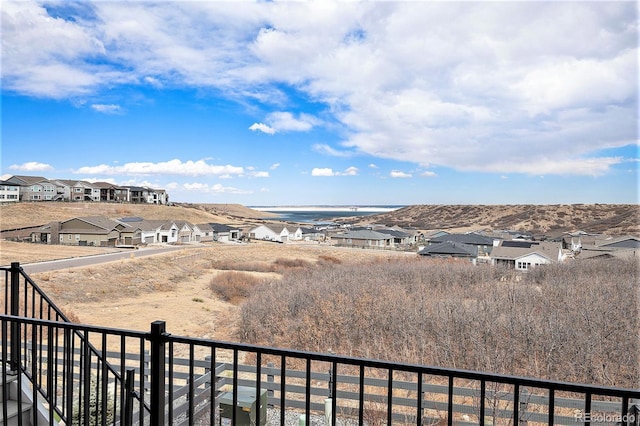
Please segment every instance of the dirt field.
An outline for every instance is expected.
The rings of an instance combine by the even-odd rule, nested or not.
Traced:
[[[82,323],[147,331],[152,321],[166,320],[168,331],[173,334],[224,340],[234,340],[237,326],[239,307],[223,300],[208,288],[212,278],[221,271],[212,267],[216,262],[237,266],[237,271],[254,270],[256,265],[266,267],[281,259],[299,260],[314,263],[324,256],[344,263],[368,261],[398,256],[409,256],[405,253],[346,249],[314,244],[282,244],[256,242],[248,244],[214,244],[201,248],[186,248],[176,253],[140,258],[127,259],[100,265],[33,274],[32,279],[74,320]],[[279,278],[279,274],[275,272],[247,272],[266,281]],[[24,250],[33,249],[33,244],[13,242],[10,246],[24,244]],[[6,246],[7,242],[1,242],[0,249]]]

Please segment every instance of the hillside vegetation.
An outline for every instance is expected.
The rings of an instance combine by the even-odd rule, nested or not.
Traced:
[[[581,261],[541,267],[525,275],[487,265],[479,266],[463,263],[396,258],[391,261],[377,261],[355,265],[335,264],[288,271],[279,279],[255,287],[242,309],[239,338],[251,343],[354,356],[518,375],[619,387],[637,388],[640,375],[639,312],[636,308],[638,301],[638,268],[634,261]]]
[[[530,232],[536,234],[558,234],[580,230],[589,232],[613,235],[640,235],[640,205],[592,204],[572,204],[568,205],[412,205],[388,213],[361,217],[339,218],[340,222],[364,225],[373,223],[425,230],[437,230],[442,229],[463,231],[489,229],[506,229]],[[275,214],[259,211],[237,204],[201,204],[181,203],[170,206],[139,204],[38,202],[0,205],[0,230],[47,224],[52,221],[60,221],[82,216],[102,215],[111,218],[118,218],[126,216],[138,216],[148,219],[186,220],[192,223],[214,222],[238,226],[253,224],[260,219],[278,217]]]
[[[536,234],[572,232],[579,230],[595,233],[603,233],[611,235],[640,235],[640,205],[622,204],[565,204],[561,205],[413,205],[387,213],[367,217],[366,222],[429,230],[446,229],[479,230],[484,229],[504,229],[524,231]]]
[[[246,223],[246,219],[257,219],[275,215],[254,210],[238,204],[178,204],[170,206],[142,204],[99,203],[91,202],[23,202],[0,205],[0,229],[4,230],[46,224],[52,221],[62,221],[78,217],[94,216],[101,215],[112,219],[128,216],[138,216],[149,219],[185,220],[195,224],[211,222],[235,225]]]

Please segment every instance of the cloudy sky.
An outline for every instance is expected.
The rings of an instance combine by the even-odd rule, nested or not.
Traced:
[[[166,189],[172,201],[251,204],[255,205],[394,204],[638,203],[638,6],[636,2],[413,1],[409,2],[288,2],[148,1],[42,2],[2,0],[2,145],[0,173],[142,185]]]

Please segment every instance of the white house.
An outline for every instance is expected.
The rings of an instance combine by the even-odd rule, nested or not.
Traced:
[[[534,267],[546,264],[557,263],[563,261],[562,247],[561,243],[538,242],[528,241],[517,241],[509,240],[507,241],[501,241],[498,246],[494,247],[490,255],[492,264],[497,265],[504,265],[522,271],[527,271]]]
[[[20,185],[18,184],[5,181],[0,181],[0,203],[14,202],[18,202],[20,199]]]
[[[135,223],[141,230],[141,242],[146,244],[161,243],[174,243],[179,241],[179,227],[175,222],[163,220],[143,220],[137,217],[138,220],[134,220],[135,218],[124,218],[119,220],[130,225]]]
[[[303,233],[301,228],[296,226],[284,224],[283,225],[275,224],[263,224],[251,229],[249,234],[251,239],[274,241],[278,241],[282,242],[296,240],[302,240],[302,235]]]

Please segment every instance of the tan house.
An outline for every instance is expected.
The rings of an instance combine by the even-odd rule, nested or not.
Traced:
[[[137,245],[141,243],[141,231],[139,227],[133,226],[106,218],[101,216],[94,216],[92,217],[79,217],[60,222],[53,222],[43,227],[37,232],[32,233],[32,241],[50,244],[74,245],[89,246],[104,246]]]

